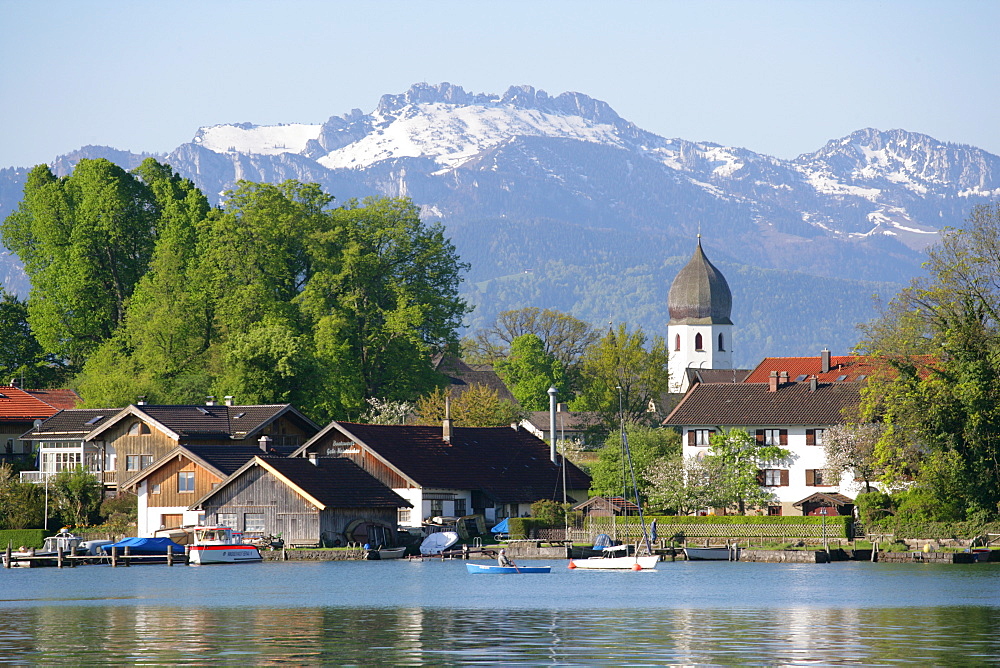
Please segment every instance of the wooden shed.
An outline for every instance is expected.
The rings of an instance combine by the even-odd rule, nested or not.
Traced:
[[[225,525],[244,532],[246,536],[279,535],[290,545],[341,546],[353,541],[392,546],[396,538],[398,509],[411,507],[407,501],[347,459],[330,457],[306,459],[300,458],[255,457],[191,507],[204,513],[206,522]]]

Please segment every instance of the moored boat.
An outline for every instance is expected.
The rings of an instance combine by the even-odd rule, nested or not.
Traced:
[[[42,548],[11,551],[9,567],[28,567],[57,566],[58,556],[59,551],[68,556],[75,554],[80,547],[82,538],[76,536],[65,528],[53,536],[45,537]],[[3,556],[5,567],[7,556]]]
[[[629,545],[621,545],[604,548],[602,556],[596,556],[583,559],[570,560],[569,568],[575,569],[612,570],[642,570],[655,568],[659,560],[659,555],[627,555]]]
[[[432,533],[425,538],[420,546],[420,551],[422,555],[431,555],[440,554],[447,549],[459,541],[459,536],[457,532],[447,531]]]
[[[397,559],[405,557],[406,547],[396,547],[392,548],[380,548],[372,550],[368,550],[366,556],[367,560],[382,560]]]
[[[485,565],[466,563],[467,571],[471,574],[515,574],[550,573],[550,567],[529,567],[521,566],[517,567],[513,566],[508,567],[504,567],[497,565]]]
[[[189,564],[210,564],[255,562],[263,561],[257,546],[243,542],[241,533],[233,532],[231,528],[223,526],[200,526],[194,528],[193,542],[188,548]]]
[[[685,547],[684,550],[685,555],[688,560],[705,560],[736,561],[739,557],[739,547],[703,547],[699,548],[693,547]]]

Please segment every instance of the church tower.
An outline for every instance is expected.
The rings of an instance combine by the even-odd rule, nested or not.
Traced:
[[[730,318],[732,303],[731,291],[724,276],[705,256],[699,233],[697,246],[691,259],[678,273],[669,289],[668,302],[669,315],[668,332],[670,386],[671,392],[685,392],[688,388],[687,368],[714,369],[733,369],[732,342],[733,323]]]

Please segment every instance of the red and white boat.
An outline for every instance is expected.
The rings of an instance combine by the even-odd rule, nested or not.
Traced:
[[[193,542],[189,545],[189,564],[208,564],[254,562],[262,561],[262,557],[258,549],[255,545],[244,543],[240,532],[233,532],[231,528],[222,526],[199,526],[194,528]]]

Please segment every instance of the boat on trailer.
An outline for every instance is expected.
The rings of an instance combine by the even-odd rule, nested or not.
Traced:
[[[262,562],[262,557],[257,546],[243,542],[242,534],[224,526],[200,526],[194,528],[193,542],[188,548],[189,563],[202,565],[209,564],[255,562]]]
[[[550,573],[551,567],[531,567],[521,566],[517,567],[513,566],[508,567],[504,567],[497,565],[487,565],[466,563],[467,571],[471,574],[521,574]]]

